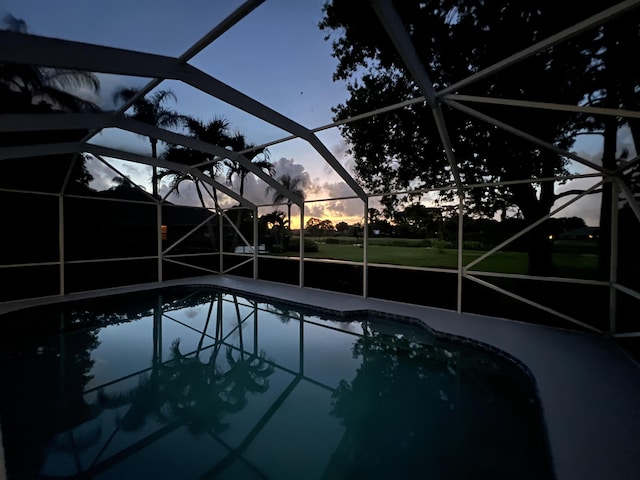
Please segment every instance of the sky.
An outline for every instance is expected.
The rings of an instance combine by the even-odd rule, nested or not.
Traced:
[[[333,122],[331,109],[348,98],[345,83],[331,81],[337,61],[331,56],[331,44],[324,39],[326,33],[317,28],[324,0],[267,0],[238,24],[191,60],[191,64],[307,127],[314,128]],[[0,17],[10,14],[26,21],[31,33],[177,57],[243,2],[236,0],[137,0],[125,2],[121,0],[0,0]],[[306,178],[308,200],[350,196],[354,193],[313,149],[303,140],[294,140],[268,147],[269,157],[276,167],[276,177],[285,173]],[[232,130],[244,133],[248,141],[258,145],[287,137],[287,133],[179,82],[165,80],[159,88],[174,91],[178,102],[169,106],[182,113],[206,120],[221,116],[229,120]],[[341,200],[332,202],[309,203],[304,218],[317,217],[352,223],[362,221],[363,207],[358,200]],[[108,130],[94,138],[92,142],[148,155],[150,148],[147,139],[125,132]],[[101,92],[94,100],[105,110],[114,109],[113,92],[120,87],[143,87],[149,79],[101,75]],[[337,127],[317,134],[347,170],[352,171],[354,163]],[[558,216],[582,216],[590,226],[598,224],[599,198],[592,196],[581,200]],[[150,168],[116,160],[113,164],[124,174],[137,181],[150,191]],[[248,199],[258,204],[269,203],[272,195],[267,193],[265,183],[250,176],[245,187]],[[95,161],[92,170],[95,188],[107,188],[116,174]],[[588,158],[598,160],[601,145],[599,139],[583,139],[575,149]],[[179,197],[172,196],[169,201],[182,204],[199,204],[194,189],[183,185]],[[558,190],[593,184],[592,180],[560,186]],[[273,208],[265,207],[260,213],[268,213]],[[160,193],[168,190],[165,184]]]

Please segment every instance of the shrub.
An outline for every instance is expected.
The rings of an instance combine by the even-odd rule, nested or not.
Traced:
[[[282,245],[280,244],[274,244],[273,246],[272,244],[270,251],[273,253],[280,253],[284,252],[284,249]]]
[[[432,247],[436,249],[441,253],[446,249],[454,248],[454,245],[450,242],[443,240],[437,239],[433,239],[431,242]]]
[[[318,243],[312,240],[305,238],[304,243],[304,252],[317,252],[319,247],[318,248]],[[286,248],[286,251],[295,251],[295,252],[299,251],[299,238],[290,238],[289,242]]]
[[[463,244],[463,249],[468,250],[484,250],[488,249],[484,246],[483,242],[477,241],[464,241]]]

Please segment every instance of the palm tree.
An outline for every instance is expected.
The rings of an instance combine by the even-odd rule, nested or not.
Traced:
[[[268,152],[265,148],[259,149],[254,149],[255,145],[247,143],[244,135],[238,132],[232,137],[230,137],[225,146],[236,152],[245,152],[243,155],[254,165],[264,171],[269,175],[273,175],[275,167],[268,159]],[[234,160],[224,160],[227,168],[227,183],[232,187],[234,175],[239,178],[239,195],[244,198],[244,190],[246,178],[250,172],[245,166]],[[233,249],[236,245],[238,240],[238,231],[242,223],[243,215],[243,210],[239,210],[236,220],[236,228],[234,231],[231,244]],[[262,153],[262,158],[257,157]]]
[[[179,125],[183,121],[184,116],[175,111],[166,108],[166,104],[170,99],[177,103],[177,98],[173,92],[169,90],[159,90],[149,97],[140,98],[134,101],[132,118],[139,121],[159,128],[174,127]],[[121,88],[114,93],[114,101],[120,100],[127,102],[134,98],[140,91],[134,88]],[[153,166],[152,186],[154,198],[158,196],[158,176],[157,167]],[[149,137],[152,151],[152,158],[157,159],[157,138]]]
[[[200,165],[198,169],[213,178],[219,173],[222,162],[222,157],[182,146],[171,145],[163,156],[166,160],[191,166]],[[182,121],[184,126],[188,131],[190,137],[215,145],[222,146],[228,142],[229,136],[228,132],[229,124],[227,120],[221,117],[215,117],[207,123],[184,115]],[[196,190],[203,208],[206,208],[199,179],[189,174],[184,174],[169,170],[165,170],[159,174],[160,178],[172,176],[171,187],[179,195],[179,185],[186,180],[195,183]],[[213,193],[214,201],[217,207],[217,194],[214,188]]]
[[[247,143],[244,135],[238,132],[234,136],[229,138],[225,146],[230,147],[233,151],[238,152],[250,150],[243,155],[253,164],[269,175],[273,175],[275,168],[274,164],[268,160],[269,156],[267,149],[252,149],[255,145]],[[246,177],[250,172],[247,168],[238,162],[226,159],[225,164],[227,167],[227,182],[231,187],[233,184],[233,177],[236,176],[239,178],[239,192],[240,196],[244,197],[244,189]],[[257,158],[260,154],[264,155],[262,159]]]
[[[283,246],[284,232],[288,224],[286,219],[284,213],[278,210],[275,210],[260,217],[260,223],[263,229],[272,232],[270,233],[276,237],[278,245]]]
[[[97,105],[70,92],[85,89],[97,94],[100,88],[100,83],[97,77],[89,72],[67,69],[61,69],[19,64],[0,62],[0,96],[2,100],[0,107],[1,113],[29,113],[59,111],[81,112],[86,111],[99,111]],[[7,14],[3,19],[4,26],[8,30],[20,33],[29,33],[25,21]]]
[[[80,92],[95,94],[99,91],[100,83],[97,77],[91,73],[77,70],[50,68],[7,62],[0,62],[0,114],[46,114],[60,112],[78,112],[99,111],[99,106],[79,96]],[[89,184],[93,177],[87,170],[84,154],[74,161],[74,155],[66,154],[57,154],[30,160],[5,160],[2,167],[5,178],[24,179],[23,186],[28,190],[47,191],[51,188],[62,188],[65,174],[72,167],[71,174],[67,187],[85,191],[89,189]],[[6,146],[42,144],[60,142],[76,142],[87,136],[88,130],[82,128],[71,130],[50,130],[34,132],[0,132],[0,145]],[[10,15],[0,18],[0,26],[17,33],[26,34],[28,30],[25,22]]]
[[[307,180],[303,177],[293,177],[288,174],[284,174],[277,178],[279,183],[283,185],[283,187],[291,193],[305,199],[305,193],[303,189],[307,186]],[[288,218],[288,228],[290,231],[291,219],[291,210],[292,202],[290,198],[278,191],[275,191],[272,199],[275,204],[280,203],[287,202]],[[271,191],[271,187],[267,187],[267,194]]]

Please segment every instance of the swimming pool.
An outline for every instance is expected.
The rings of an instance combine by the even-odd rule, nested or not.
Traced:
[[[8,479],[23,478],[329,478],[493,478],[554,478],[534,383],[524,368],[510,357],[471,342],[435,334],[404,319],[388,319],[356,313],[349,318],[209,288],[181,287],[27,309],[2,316],[0,413]]]

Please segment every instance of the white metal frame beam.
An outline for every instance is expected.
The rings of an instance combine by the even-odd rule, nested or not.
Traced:
[[[79,142],[68,142],[62,143],[30,145],[0,148],[0,161],[9,159],[26,158],[59,154],[67,154],[83,152],[89,153],[99,156],[112,157],[142,164],[164,168],[190,174],[226,194],[248,208],[253,209],[257,207],[251,202],[232,190],[196,169],[182,164],[167,161],[107,147]]]
[[[186,63],[245,17],[249,14],[257,7],[262,4],[265,0],[247,0],[221,22],[194,44],[178,58],[179,62]],[[160,84],[163,79],[156,78],[143,87],[130,99],[118,108],[114,115],[121,115],[137,101],[150,92]],[[93,132],[84,140],[88,140],[98,132]]]
[[[115,48],[4,31],[0,31],[0,42],[4,47],[0,52],[0,61],[60,68],[65,68],[96,72],[178,80],[225,102],[290,133],[308,142],[362,200],[367,194],[317,137],[313,132],[287,117],[192,66],[175,58]]]
[[[399,16],[390,0],[372,0],[373,8],[391,41],[405,64],[414,80],[422,92],[432,111],[449,166],[458,190],[458,248],[457,263],[458,267],[457,290],[457,311],[462,312],[463,247],[462,246],[465,193],[463,183],[461,179],[453,147],[441,107],[441,103],[437,97],[434,86],[424,65],[420,59],[414,47],[411,39]]]
[[[561,31],[516,53],[441,90],[437,94],[440,96],[449,93],[457,91],[465,86],[475,82],[534,55],[561,42],[597,26],[609,20],[615,16],[622,14],[640,5],[640,0],[626,0],[588,18]]]
[[[12,114],[0,116],[0,131],[7,132],[72,130],[82,128],[96,129],[117,128],[144,136],[155,138],[171,144],[180,145],[224,158],[232,159],[257,176],[267,184],[299,206],[302,206],[302,199],[298,196],[291,193],[272,177],[264,172],[243,155],[216,145],[160,128],[123,116],[115,117],[108,113],[70,113],[65,115],[42,114]],[[158,163],[156,167],[165,167],[165,163]]]

